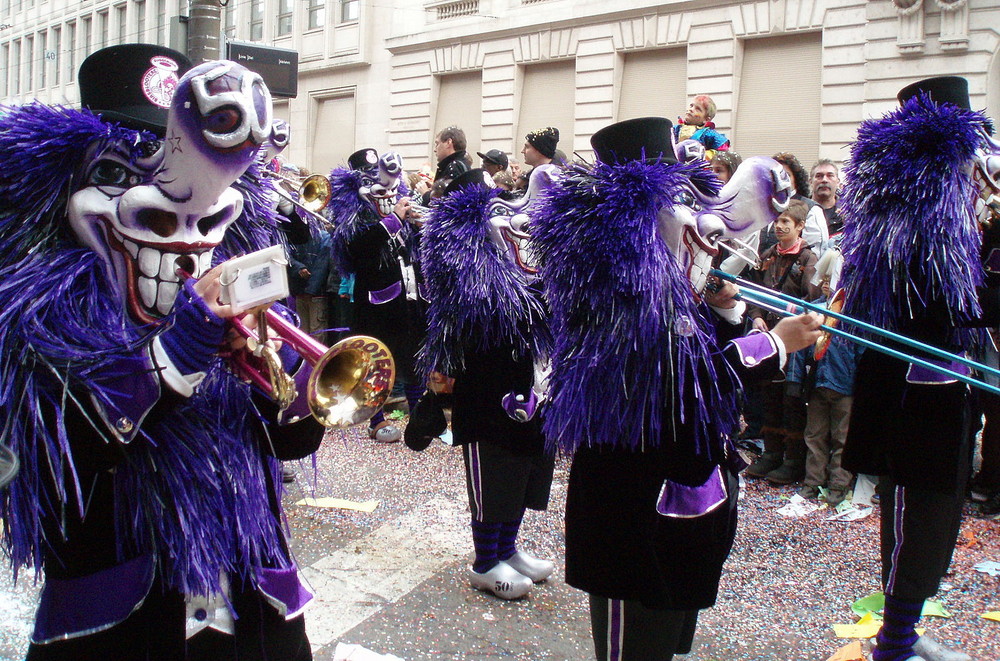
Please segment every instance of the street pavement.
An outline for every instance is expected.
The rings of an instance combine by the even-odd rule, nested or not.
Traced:
[[[420,454],[400,443],[383,445],[370,441],[362,428],[330,433],[314,460],[290,463],[297,476],[284,497],[295,557],[318,598],[306,612],[307,627],[317,661],[333,661],[338,643],[360,645],[379,654],[392,654],[404,660],[483,661],[510,659],[549,661],[588,661],[593,659],[586,596],[563,583],[563,513],[569,462],[558,458],[549,511],[527,513],[520,537],[521,550],[556,561],[557,573],[522,600],[508,603],[470,588],[465,575],[472,555],[461,451],[437,442]],[[877,515],[851,524],[826,522],[827,510],[792,521],[774,514],[795,490],[758,483],[750,483],[741,506],[741,527],[720,588],[719,604],[701,616],[693,651],[676,661],[824,661],[848,641],[834,638],[832,625],[854,621],[850,603],[878,590]],[[980,618],[983,611],[1000,610],[1000,579],[973,570],[977,562],[1000,559],[1000,522],[968,516],[950,573],[939,596],[954,615],[951,619],[926,618],[921,622],[941,640],[964,647],[978,661],[1000,661],[1000,624]],[[37,595],[29,573],[12,587],[8,572],[0,572],[0,661],[23,659]],[[300,504],[306,498],[335,498],[372,507],[370,511]]]

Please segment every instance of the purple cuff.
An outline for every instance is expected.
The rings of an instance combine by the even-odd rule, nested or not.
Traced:
[[[122,441],[126,443],[132,441],[137,433],[144,418],[160,397],[160,382],[147,349],[142,349],[134,353],[120,356],[112,363],[104,366],[93,376],[96,386],[95,391],[91,395],[91,399],[109,429]]]
[[[194,280],[188,279],[178,293],[174,305],[171,325],[159,335],[161,345],[170,361],[180,374],[187,375],[207,371],[223,340],[226,322],[215,314],[194,290]]]
[[[926,367],[910,363],[906,377],[907,383],[915,384],[940,385],[954,383],[959,380],[954,377]],[[925,358],[927,362],[937,365],[966,377],[971,374],[971,369],[963,363]]]
[[[752,333],[746,336],[734,339],[732,343],[737,349],[741,363],[746,367],[753,367],[770,358],[777,354],[777,349],[768,334],[762,332],[760,333]]]
[[[390,236],[395,236],[402,228],[402,222],[395,213],[391,213],[380,220],[381,225],[386,229]]]
[[[259,590],[287,621],[299,615],[314,596],[301,581],[296,567],[284,569],[262,569],[259,579]]]
[[[402,293],[402,282],[397,282],[381,290],[370,291],[368,295],[370,304],[379,305],[392,301]]]
[[[123,621],[142,604],[153,583],[154,567],[152,556],[144,555],[119,565],[82,577],[64,580],[47,578],[42,589],[32,637],[32,643],[40,644],[95,633],[109,628]]]
[[[728,498],[723,473],[720,466],[716,466],[705,482],[698,486],[686,486],[669,480],[665,480],[658,499],[656,508],[658,513],[664,516],[674,518],[692,518],[702,516],[714,510],[724,503]]]

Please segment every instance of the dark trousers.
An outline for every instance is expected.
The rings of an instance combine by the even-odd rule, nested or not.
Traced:
[[[675,654],[687,654],[690,650],[697,622],[698,610],[657,610],[645,608],[639,601],[609,599],[590,594],[589,598],[593,640],[597,661],[671,661]]]
[[[947,571],[960,529],[965,490],[965,479],[961,479],[954,492],[933,491],[898,485],[888,476],[882,476],[879,485],[881,500],[881,538],[882,580],[885,593],[901,599],[921,602],[937,593],[940,580]]]

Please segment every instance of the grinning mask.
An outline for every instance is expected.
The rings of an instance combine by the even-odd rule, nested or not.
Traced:
[[[113,144],[95,152],[82,170],[80,188],[69,198],[68,213],[71,227],[78,240],[102,256],[135,321],[151,324],[170,312],[181,281],[178,268],[197,278],[211,267],[213,251],[231,225],[243,212],[243,195],[232,185],[244,174],[264,142],[273,138],[271,94],[259,75],[231,61],[206,62],[190,70],[177,83],[169,108],[164,140]]]

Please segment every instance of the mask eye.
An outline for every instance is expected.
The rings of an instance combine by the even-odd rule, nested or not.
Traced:
[[[240,126],[242,119],[242,115],[236,108],[228,107],[223,107],[213,112],[204,119],[205,128],[214,134],[220,135],[231,133]]]
[[[674,204],[680,206],[684,206],[696,211],[701,208],[695,196],[690,191],[684,191],[675,196],[673,200]]]
[[[117,161],[105,160],[101,160],[95,166],[91,172],[88,183],[95,186],[104,187],[126,188],[137,185],[141,182],[138,175],[133,172],[123,164]]]

